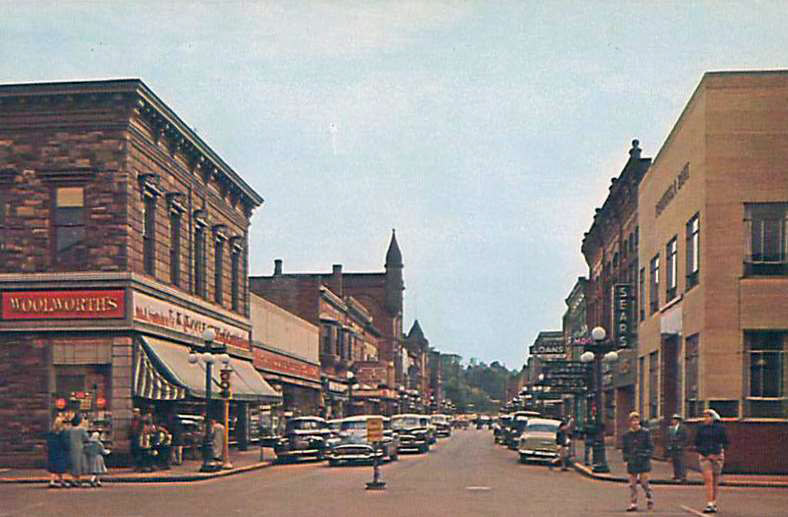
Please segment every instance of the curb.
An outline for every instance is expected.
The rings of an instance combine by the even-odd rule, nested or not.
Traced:
[[[773,488],[788,489],[788,482],[777,481],[773,482],[765,481],[746,481],[742,480],[738,481],[727,481],[723,478],[719,486],[754,488]],[[586,477],[602,481],[622,483],[628,483],[628,478],[607,473],[595,473],[588,467],[582,464],[576,462],[572,464],[575,471]],[[699,480],[689,480],[684,483],[667,479],[650,479],[649,483],[653,485],[697,486],[703,486],[703,481]]]
[[[192,482],[224,477],[266,468],[274,465],[273,461],[266,461],[222,471],[207,473],[181,474],[152,476],[146,477],[117,475],[119,476],[106,476],[101,479],[102,483],[156,483],[179,482]],[[25,484],[48,483],[50,477],[30,477],[26,478],[0,478],[0,484]]]

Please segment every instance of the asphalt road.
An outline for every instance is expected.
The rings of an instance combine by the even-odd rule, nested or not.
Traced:
[[[253,472],[201,482],[166,484],[116,483],[97,489],[49,490],[40,485],[0,485],[0,517],[55,516],[117,517],[178,516],[200,517],[285,515],[290,516],[453,516],[473,515],[494,516],[594,516],[625,515],[628,493],[627,485],[587,479],[574,472],[549,471],[544,465],[519,465],[516,453],[493,444],[490,431],[456,431],[451,439],[442,439],[427,455],[401,455],[399,461],[383,466],[381,470],[387,486],[384,491],[366,491],[365,483],[371,480],[372,470],[369,466],[329,467],[325,462],[279,465]],[[722,488],[719,515],[763,517],[788,515],[788,489]],[[697,516],[704,503],[701,486],[656,486],[657,508],[647,514],[658,516]]]

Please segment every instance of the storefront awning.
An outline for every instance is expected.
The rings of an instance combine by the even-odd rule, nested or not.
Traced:
[[[194,364],[188,362],[189,349],[182,345],[165,340],[146,336],[141,339],[142,346],[140,352],[146,354],[160,375],[170,382],[185,389],[192,397],[205,398],[206,366],[201,360]],[[254,368],[251,362],[232,357],[228,366],[233,370],[230,378],[232,397],[235,400],[269,403],[281,401],[281,397]],[[211,372],[212,383],[211,387],[212,397],[217,397],[219,392],[221,363],[214,363]]]

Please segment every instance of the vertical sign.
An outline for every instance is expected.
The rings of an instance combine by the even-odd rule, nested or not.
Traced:
[[[632,306],[632,285],[622,283],[613,285],[613,325],[615,336],[615,341],[618,348],[627,348],[630,346],[631,332],[631,327],[633,323]]]

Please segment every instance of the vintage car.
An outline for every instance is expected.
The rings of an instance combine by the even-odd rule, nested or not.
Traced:
[[[346,418],[341,421],[339,432],[339,442],[333,445],[327,455],[330,466],[335,466],[343,462],[351,463],[358,462],[372,462],[376,455],[380,460],[396,461],[398,457],[399,438],[397,434],[392,431],[389,418],[376,415],[359,415]],[[382,418],[384,426],[383,440],[377,448],[367,440],[367,421],[372,418]]]
[[[506,432],[506,444],[510,450],[517,450],[519,439],[524,430],[530,418],[539,417],[540,413],[533,411],[517,411],[512,413],[512,417]]]
[[[511,415],[507,414],[502,414],[498,416],[496,421],[493,425],[494,443],[499,444],[505,444],[505,434],[509,424],[511,420]]]
[[[288,420],[285,428],[284,435],[278,438],[274,445],[274,450],[277,460],[281,462],[303,457],[313,457],[319,460],[324,459],[328,450],[327,442],[331,436],[331,431],[325,419],[318,417],[311,416],[307,417],[299,417]]]
[[[448,415],[440,414],[436,414],[431,416],[431,421],[435,428],[435,433],[436,437],[450,437],[452,433],[450,418]]]
[[[340,417],[336,419],[331,419],[327,421],[331,434],[326,443],[328,449],[340,443],[341,440],[339,436],[342,419]]]
[[[561,422],[557,420],[541,418],[530,418],[525,428],[519,441],[518,451],[521,463],[526,463],[531,460],[550,461],[555,461],[558,457],[558,449],[556,441],[556,437],[559,426]]]
[[[399,451],[417,451],[421,453],[429,452],[429,447],[432,440],[429,417],[425,415],[413,414],[394,415],[391,419],[391,427],[393,431],[399,434]]]

